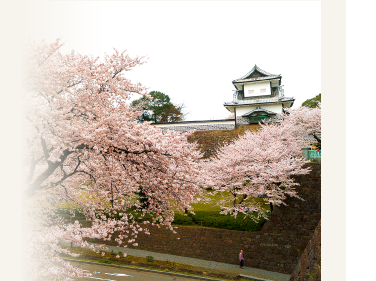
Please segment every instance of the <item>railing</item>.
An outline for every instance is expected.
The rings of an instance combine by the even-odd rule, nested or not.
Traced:
[[[236,96],[232,102],[226,102],[223,104],[235,104],[233,103],[240,104],[252,104],[268,102],[277,102],[279,101],[279,97],[264,98],[250,99],[238,99]]]
[[[308,150],[308,155],[310,159],[316,159],[321,158],[321,151],[313,150]]]

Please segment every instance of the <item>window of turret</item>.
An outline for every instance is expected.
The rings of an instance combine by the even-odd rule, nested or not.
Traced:
[[[248,90],[248,95],[253,95],[254,94],[254,90]]]
[[[264,89],[260,89],[260,93],[266,93],[266,88],[262,88]]]

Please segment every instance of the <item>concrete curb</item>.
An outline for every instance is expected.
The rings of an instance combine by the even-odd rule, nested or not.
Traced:
[[[152,270],[143,268],[136,267],[124,266],[119,265],[111,264],[100,263],[82,260],[78,260],[63,258],[63,260],[75,262],[81,262],[85,263],[101,265],[108,266],[123,268],[131,269],[136,270],[146,271],[150,272],[163,274],[172,275],[183,277],[188,277],[196,279],[204,280],[217,281],[225,281],[220,279],[215,279],[204,277],[197,276],[191,275],[187,275],[178,273],[161,271],[156,270]],[[254,277],[250,277],[248,278],[252,278]],[[262,280],[264,279],[260,279],[258,280]]]
[[[254,280],[267,281],[273,281],[269,279],[264,279],[256,277],[248,276],[240,274],[238,276],[242,278],[250,279]]]

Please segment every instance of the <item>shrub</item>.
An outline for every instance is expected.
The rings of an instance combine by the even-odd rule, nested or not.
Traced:
[[[172,224],[181,225],[186,225],[190,224],[201,225],[202,221],[202,226],[223,229],[243,231],[259,231],[265,222],[265,219],[261,219],[257,222],[254,222],[250,217],[244,218],[244,214],[238,214],[236,219],[230,215],[224,215],[214,211],[197,211],[195,215],[190,214],[186,217],[180,214],[175,214],[175,218]]]
[[[65,219],[70,220],[71,215],[70,214],[69,209],[65,209],[61,208],[56,210],[56,214],[64,218]],[[84,215],[83,215],[79,209],[75,209],[74,211],[75,215],[73,218],[74,222],[76,220],[84,220],[86,219]]]
[[[146,261],[150,263],[152,263],[154,261],[154,257],[152,256],[146,256]]]
[[[174,218],[173,224],[182,225],[190,225],[194,224],[192,217],[188,215],[186,216],[183,215],[179,213],[175,213]]]
[[[113,264],[113,262],[109,260],[105,259],[100,259],[99,261],[100,263]]]

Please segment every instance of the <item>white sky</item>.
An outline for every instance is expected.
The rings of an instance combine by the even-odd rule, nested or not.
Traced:
[[[230,113],[224,108],[223,103],[231,100],[234,87],[231,81],[244,75],[256,64],[262,69],[273,74],[281,74],[286,96],[296,98],[294,106],[298,106],[307,99],[315,96],[321,92],[320,71],[321,65],[320,2],[310,2],[206,1],[183,2],[160,1],[86,2],[39,2],[40,7],[33,6],[33,9],[39,10],[38,19],[31,25],[26,26],[30,39],[51,41],[60,37],[65,43],[64,50],[74,50],[79,53],[99,56],[111,52],[113,47],[119,51],[127,49],[130,55],[148,56],[148,62],[127,73],[133,82],[139,81],[151,90],[161,91],[169,95],[174,103],[184,103],[188,114],[185,120],[202,120],[226,118]]]

